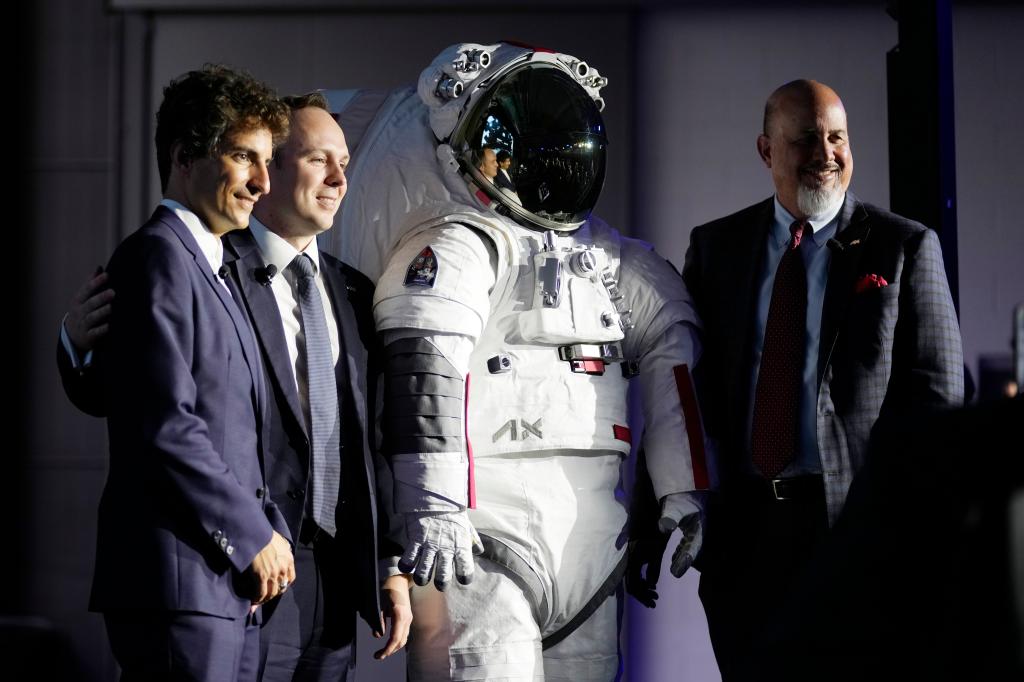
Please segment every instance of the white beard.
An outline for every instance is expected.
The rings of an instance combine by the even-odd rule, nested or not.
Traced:
[[[836,183],[823,185],[817,188],[811,188],[799,183],[797,191],[797,206],[800,212],[812,219],[821,216],[829,214],[843,201],[845,194],[837,179]]]

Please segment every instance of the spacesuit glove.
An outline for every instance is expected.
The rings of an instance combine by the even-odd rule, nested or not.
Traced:
[[[460,584],[467,585],[472,581],[475,566],[472,554],[483,552],[482,542],[465,511],[453,512],[413,512],[404,514],[408,544],[399,564],[399,569],[405,573],[411,573],[416,584],[425,587],[433,573],[435,586],[442,591],[448,586],[454,569],[455,577]]]
[[[669,538],[668,534],[658,534],[631,540],[628,545],[628,557],[625,577],[625,590],[647,608],[655,608],[658,597],[657,586],[660,576],[664,553]]]
[[[686,493],[672,493],[662,498],[661,504],[662,512],[658,524],[662,533],[670,534],[677,526],[682,530],[682,538],[673,554],[670,569],[672,575],[679,579],[694,562],[700,551],[703,540],[703,509],[701,503],[693,495]]]

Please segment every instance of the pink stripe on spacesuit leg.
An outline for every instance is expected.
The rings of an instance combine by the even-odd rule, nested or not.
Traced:
[[[470,382],[470,375],[467,373],[465,383],[464,412],[464,431],[468,464],[468,508],[472,509],[476,509],[475,481],[474,470],[474,462],[468,424],[468,409]]]

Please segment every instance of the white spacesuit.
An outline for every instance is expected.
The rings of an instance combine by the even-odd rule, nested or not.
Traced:
[[[372,102],[373,123],[359,136],[349,173],[351,189],[340,217],[341,255],[377,281],[373,313],[387,352],[382,433],[394,470],[396,510],[405,517],[408,542],[401,566],[416,578],[408,661],[411,679],[613,680],[618,668],[616,589],[624,567],[626,510],[616,495],[621,465],[638,433],[629,426],[627,388],[632,377],[639,377],[646,427],[642,439],[654,489],[670,522],[698,518],[699,507],[688,494],[708,487],[710,474],[688,369],[697,361],[699,321],[679,275],[645,243],[625,238],[590,214],[603,185],[606,139],[601,117],[603,76],[572,56],[507,45],[464,44],[448,48],[423,72],[416,90],[401,90]],[[485,147],[510,152],[518,197],[499,188],[478,168]],[[352,104],[351,97],[334,95],[334,105]]]

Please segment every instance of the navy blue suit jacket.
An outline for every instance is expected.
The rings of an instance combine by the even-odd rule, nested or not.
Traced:
[[[378,371],[375,334],[372,315],[373,286],[364,275],[321,251],[319,268],[335,314],[341,348],[336,370],[342,429],[342,483],[337,511],[338,545],[345,554],[342,561],[349,566],[354,586],[342,586],[354,594],[354,604],[365,621],[376,629],[380,627],[378,556],[397,555],[402,549],[384,538],[394,532],[390,473],[374,446],[375,389]],[[238,285],[241,300],[252,322],[266,364],[266,375],[273,398],[269,403],[269,445],[266,469],[269,494],[278,504],[294,537],[298,538],[304,510],[311,457],[310,443],[296,388],[280,314],[273,292],[261,273],[264,263],[256,241],[249,230],[233,232],[225,238],[225,261]]]
[[[509,175],[505,175],[506,172],[499,169],[493,181],[496,186],[500,188],[506,189],[512,192],[516,192],[516,188]]]
[[[151,219],[117,248],[108,266],[111,287],[117,292],[110,333],[96,353],[97,374],[108,418],[110,457],[108,480],[100,502],[96,565],[90,608],[101,611],[132,609],[183,610],[236,618],[248,613],[252,588],[248,576],[242,575],[276,530],[288,537],[285,521],[266,493],[262,468],[265,443],[265,389],[258,348],[244,314],[214,274],[188,229],[170,210],[159,206]]]

